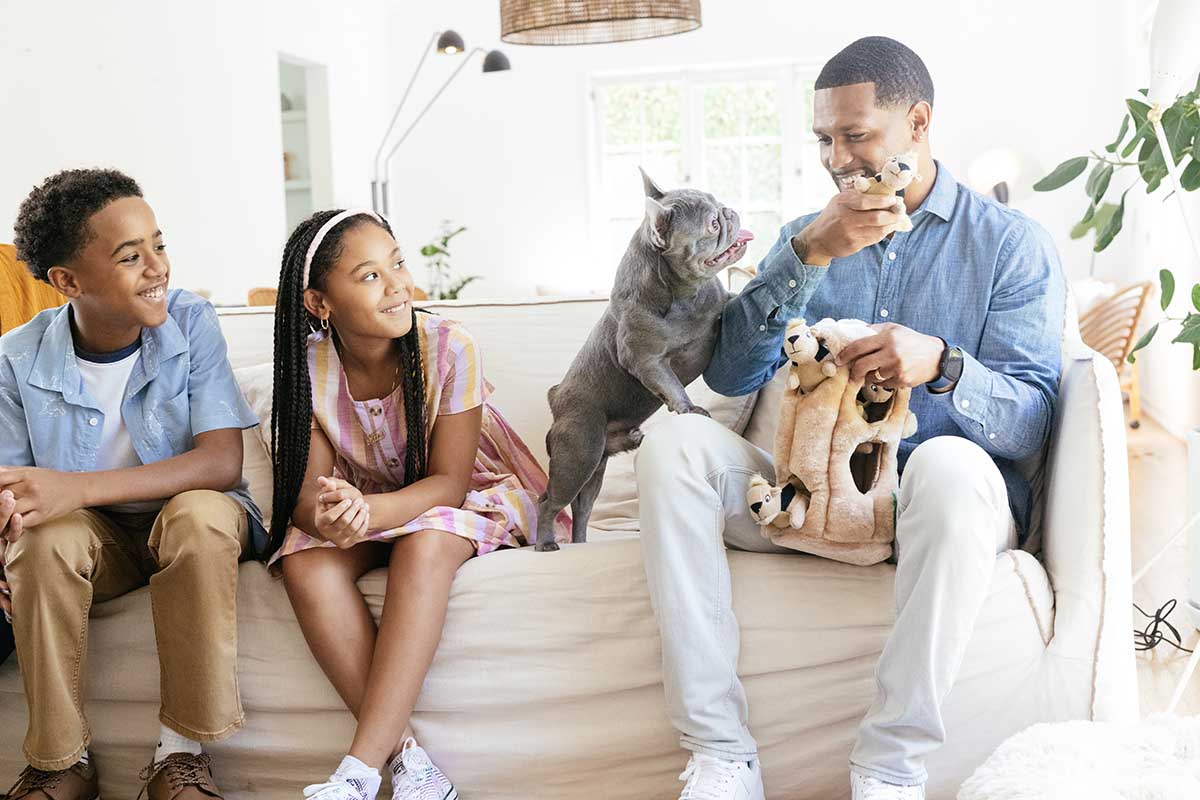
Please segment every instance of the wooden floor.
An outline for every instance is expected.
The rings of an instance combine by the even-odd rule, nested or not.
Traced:
[[[1185,445],[1151,420],[1145,420],[1139,430],[1128,430],[1131,499],[1133,568],[1136,573],[1187,520],[1188,508],[1186,489],[1187,454]],[[1153,650],[1137,655],[1142,717],[1165,711],[1189,656],[1163,643]],[[1134,589],[1134,602],[1150,614],[1172,597],[1184,602],[1188,592],[1187,545],[1186,535],[1166,553]],[[1200,674],[1199,670],[1189,684],[1177,712],[1183,714],[1200,714]],[[1195,648],[1200,642],[1200,635],[1188,622],[1184,611],[1180,607],[1168,619],[1179,629],[1186,647]],[[1148,620],[1133,610],[1134,626],[1143,627]]]

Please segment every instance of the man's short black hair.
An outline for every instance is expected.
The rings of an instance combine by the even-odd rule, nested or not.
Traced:
[[[93,235],[88,225],[90,217],[113,200],[131,196],[142,197],[142,192],[136,181],[119,171],[110,169],[74,169],[60,172],[48,178],[39,186],[35,187],[21,205],[14,226],[17,257],[26,263],[35,278],[48,282],[48,272],[54,266],[63,264],[79,253],[88,243]]]
[[[934,89],[931,77],[923,61],[913,50],[891,38],[878,36],[860,38],[846,47],[834,56],[825,64],[816,80],[815,89],[819,90],[861,83],[873,83],[875,87],[875,102],[877,107],[911,106],[923,100],[933,105]]]

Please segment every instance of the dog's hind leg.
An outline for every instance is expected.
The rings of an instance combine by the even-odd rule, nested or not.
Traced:
[[[601,460],[593,473],[571,503],[572,513],[572,543],[586,543],[587,525],[595,501],[601,489],[608,459],[606,455]]]
[[[606,428],[605,419],[577,414],[556,419],[547,436],[547,449],[550,454],[549,477],[546,493],[540,498],[538,509],[536,551],[553,551],[559,549],[554,540],[554,522],[560,511],[572,503],[592,477],[605,456]]]

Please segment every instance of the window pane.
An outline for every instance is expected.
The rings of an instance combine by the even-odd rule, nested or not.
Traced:
[[[766,204],[778,206],[782,199],[782,145],[753,145],[746,148],[750,201],[755,204]]]
[[[641,141],[641,99],[642,87],[634,85],[610,86],[599,87],[597,91],[601,99],[604,115],[605,144],[610,147],[631,145]]]
[[[681,188],[683,172],[682,155],[680,149],[673,148],[661,150],[649,150],[644,153],[639,164],[663,191]],[[634,174],[637,179],[639,208],[644,194],[640,173],[635,170]]]
[[[642,100],[645,116],[645,125],[644,142],[670,143],[679,146],[683,140],[682,118],[681,87],[677,82],[661,84],[647,84],[642,93]]]
[[[706,87],[703,94],[704,132],[705,138],[721,138],[739,136],[744,129],[743,105],[739,98],[744,86],[737,84],[719,84]]]
[[[741,189],[741,181],[740,146],[735,144],[731,145],[708,144],[705,148],[705,157],[703,185],[697,187],[712,194],[720,201],[735,208],[743,204],[744,200]]]
[[[742,266],[758,265],[778,239],[782,223],[780,215],[776,212],[755,212],[742,216],[742,226],[754,233],[755,238],[749,245],[741,263]]]
[[[643,158],[637,153],[607,155],[603,164],[605,216],[618,216],[639,213],[642,207],[644,194],[638,168]]]
[[[753,136],[780,136],[782,125],[776,83],[749,83],[741,93],[742,111],[746,126],[746,134]]]

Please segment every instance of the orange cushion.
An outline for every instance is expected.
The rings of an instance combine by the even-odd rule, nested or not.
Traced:
[[[0,334],[25,323],[42,310],[59,306],[65,302],[65,298],[49,285],[34,278],[25,264],[17,259],[14,246],[0,243]]]

